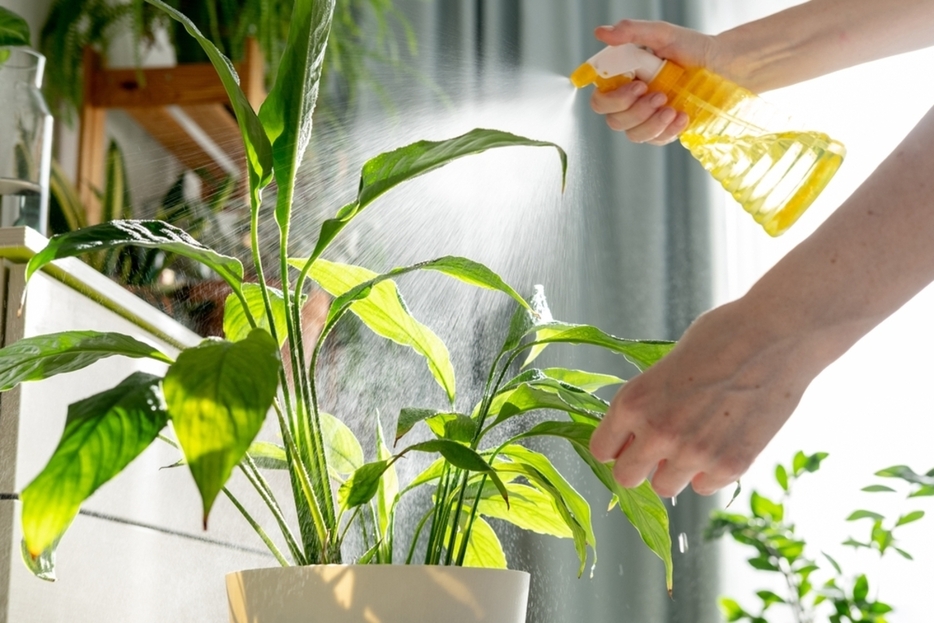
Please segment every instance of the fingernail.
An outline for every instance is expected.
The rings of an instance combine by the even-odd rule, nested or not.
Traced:
[[[662,111],[660,115],[660,119],[663,123],[667,124],[671,123],[674,119],[677,113],[673,109],[667,108]]]
[[[667,101],[667,97],[662,93],[656,93],[651,99],[651,104],[657,107],[663,105]]]
[[[613,31],[616,29],[615,25],[602,25],[597,28],[604,30]]]
[[[648,88],[646,84],[638,81],[633,83],[632,91],[635,95],[640,96],[646,92]]]

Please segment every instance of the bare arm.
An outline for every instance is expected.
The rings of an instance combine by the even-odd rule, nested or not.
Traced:
[[[653,485],[661,495],[674,495],[690,482],[699,493],[712,493],[740,476],[788,418],[813,377],[934,279],[934,108],[886,161],[819,229],[768,272],[743,298],[699,317],[668,357],[621,389],[592,440],[593,454],[603,461],[616,458],[615,475],[624,486],[635,486],[654,471]]]
[[[631,42],[651,48],[657,55],[685,66],[704,66],[755,92],[767,91],[875,59],[934,45],[934,0],[811,0],[786,10],[713,36],[663,22],[623,20],[613,26],[600,27],[596,31],[597,38],[611,46]],[[608,125],[614,130],[626,132],[631,141],[662,145],[672,141],[688,126],[688,118],[665,105],[664,96],[646,92],[645,83],[635,81],[611,93],[595,93],[591,101],[595,111],[606,116]]]
[[[865,62],[934,45],[934,3],[930,0],[812,0],[756,21],[745,24],[717,35],[708,61],[712,67],[756,93],[789,85]]]

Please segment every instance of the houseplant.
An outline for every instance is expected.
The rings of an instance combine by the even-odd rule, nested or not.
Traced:
[[[356,567],[327,567],[343,562],[342,540],[352,526],[369,531],[371,537],[357,564],[415,562],[418,551],[432,573],[455,573],[448,568],[466,566],[505,567],[502,549],[484,517],[498,517],[524,528],[573,539],[583,573],[595,544],[588,505],[544,456],[517,443],[540,435],[565,439],[603,483],[650,548],[664,561],[671,591],[671,546],[666,509],[647,483],[630,490],[616,485],[609,467],[592,458],[587,441],[608,407],[593,392],[620,379],[562,368],[518,370],[515,363],[529,364],[552,343],[587,344],[610,349],[644,369],[669,352],[670,342],[623,340],[592,327],[553,321],[540,291],[528,302],[487,267],[467,259],[447,256],[380,274],[323,260],[322,254],[352,220],[393,187],[469,154],[510,146],[555,147],[565,168],[567,156],[555,145],[493,130],[478,130],[441,142],[421,141],[375,157],[364,165],[357,198],[324,223],[310,258],[289,258],[289,233],[296,171],[309,138],[334,1],[298,0],[276,82],[257,116],[245,99],[229,61],[183,15],[160,0],[146,0],[185,26],[212,60],[230,96],[245,143],[250,186],[252,250],[257,283],[244,283],[242,263],[202,245],[180,229],[162,221],[117,220],[57,236],[27,264],[26,279],[54,260],[128,245],[174,253],[216,270],[232,289],[225,312],[225,339],[209,339],[174,358],[129,337],[113,333],[73,332],[27,338],[0,351],[0,389],[78,369],[111,355],[156,359],[169,365],[164,377],[135,372],[114,388],[71,405],[62,439],[44,470],[21,492],[24,561],[39,576],[51,576],[55,545],[77,513],[82,502],[157,439],[178,446],[201,495],[205,525],[216,498],[223,492],[244,516],[283,567],[303,567],[289,575],[310,594],[316,582],[330,583],[369,572]],[[315,375],[324,341],[348,311],[379,335],[410,347],[421,355],[451,403],[439,409],[404,409],[396,426],[396,441],[424,421],[436,438],[390,450],[379,428],[375,460],[364,464],[359,443],[339,419],[320,411]],[[431,270],[511,297],[518,307],[490,369],[481,401],[471,411],[458,412],[453,369],[443,342],[409,313],[393,280],[416,270]],[[274,216],[279,229],[279,290],[268,287],[256,237],[264,189],[273,179],[278,183]],[[407,552],[397,551],[394,517],[401,496],[422,485],[434,485],[433,503],[415,529]],[[275,541],[223,486],[235,468],[243,473],[274,517],[282,534]],[[263,598],[262,572],[247,572],[229,577],[232,614],[261,622],[268,614],[254,610]],[[334,296],[321,333],[312,345],[302,341],[301,308],[309,277]],[[287,469],[299,526],[294,534],[262,471]],[[535,410],[561,411],[570,419],[542,421],[489,446],[490,430]],[[400,489],[393,465],[400,457],[416,453],[440,455],[420,476]],[[254,440],[269,410],[275,413],[283,445]],[[490,571],[508,576],[481,576],[488,586],[528,583],[514,572]],[[477,572],[465,569],[462,575],[435,578],[442,586],[463,585]],[[387,567],[377,585],[402,576]],[[278,353],[285,344],[289,376]],[[278,601],[302,591],[275,592]],[[487,622],[498,607],[487,606]],[[279,591],[287,580],[275,580]]]
[[[786,511],[787,504],[797,480],[807,474],[817,472],[827,453],[806,454],[798,451],[789,465],[779,464],[775,470],[775,479],[782,496],[776,501],[755,491],[751,494],[749,514],[721,511],[713,512],[706,535],[710,540],[729,535],[739,543],[755,550],[755,555],[747,561],[753,569],[781,576],[787,590],[782,596],[770,590],[756,591],[758,607],[754,610],[727,596],[719,599],[725,621],[748,621],[752,623],[767,623],[779,609],[790,615],[795,623],[815,623],[822,620],[831,623],[885,623],[893,607],[874,596],[878,582],[870,582],[866,573],[846,573],[835,558],[822,550],[822,559],[810,558],[806,540],[798,534]],[[888,520],[882,513],[861,509],[850,513],[846,520],[869,526],[867,537],[863,539],[849,537],[841,543],[845,546],[876,551],[881,557],[894,551],[911,561],[911,555],[900,547],[894,535],[899,528],[924,518],[924,511],[915,509]],[[908,487],[907,500],[934,495],[934,469],[922,475],[905,466],[894,466],[875,473],[878,477],[903,481]],[[890,485],[875,483],[861,490],[874,495],[897,493]]]
[[[179,63],[208,62],[206,56],[199,45],[186,36],[184,30],[160,11],[140,0],[113,2],[106,0],[55,0],[40,34],[40,49],[47,57],[57,59],[49,68],[46,95],[55,112],[69,120],[80,107],[82,98],[82,61],[85,47],[92,46],[106,52],[118,33],[130,33],[137,56],[155,40],[157,29],[167,26]],[[412,49],[415,40],[408,23],[390,0],[342,0],[336,4],[331,55],[326,64],[326,104],[332,113],[337,113],[363,82],[375,84],[368,62],[396,62],[400,43]],[[246,38],[255,38],[264,54],[270,76],[275,76],[277,64],[286,42],[293,0],[173,0],[168,3],[191,18],[224,54],[235,61],[243,60]],[[361,21],[372,18],[379,26],[377,36],[363,36]],[[406,41],[401,43],[393,33],[393,26],[402,27]]]

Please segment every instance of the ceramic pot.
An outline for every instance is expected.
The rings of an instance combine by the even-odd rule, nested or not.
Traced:
[[[227,574],[226,579],[231,623],[440,623],[525,623],[530,575],[520,571],[416,565],[319,565],[315,566],[249,570]]]

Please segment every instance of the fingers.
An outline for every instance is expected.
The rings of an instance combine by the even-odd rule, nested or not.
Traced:
[[[696,474],[696,468],[680,465],[676,461],[668,460],[663,460],[659,465],[652,478],[652,487],[660,497],[674,497],[680,493],[692,480]]]
[[[614,479],[622,486],[626,488],[638,487],[645,480],[652,477],[652,473],[658,468],[660,457],[656,449],[634,434],[617,457],[613,470]]]
[[[704,472],[698,473],[691,480],[692,487],[698,494],[708,496],[713,494],[724,488],[735,484],[746,471],[751,463],[751,460],[722,460]]]
[[[624,132],[631,141],[639,143],[647,142],[657,145],[663,145],[672,141],[687,128],[689,121],[688,116],[664,105],[667,99],[663,93],[646,93],[648,87],[640,81],[635,81],[614,91],[606,93],[594,92],[591,101],[591,106],[596,113],[605,115],[608,126],[614,130]]]
[[[651,48],[662,48],[670,44],[674,35],[674,29],[671,24],[663,22],[624,19],[614,25],[598,27],[595,31],[596,38],[609,45],[620,45],[628,43],[633,43]]]
[[[591,107],[597,113],[603,115],[622,113],[629,111],[634,106],[647,91],[648,87],[645,82],[636,80],[615,90],[604,93],[594,90],[591,100]],[[656,109],[646,101],[643,106],[650,106],[649,114]],[[655,94],[641,99],[651,101]]]

